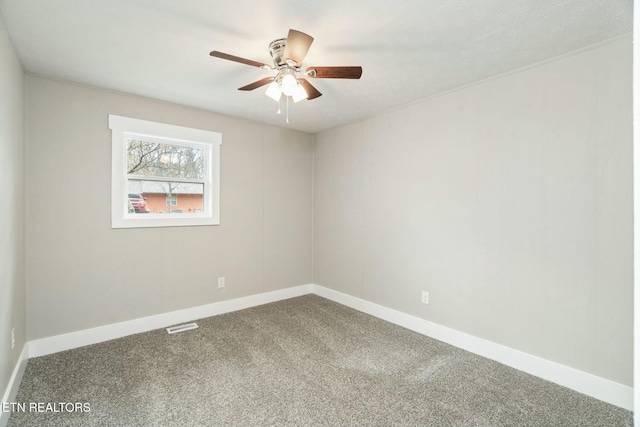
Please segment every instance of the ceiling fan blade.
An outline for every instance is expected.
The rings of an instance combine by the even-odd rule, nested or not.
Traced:
[[[290,28],[287,38],[283,58],[286,61],[290,59],[295,62],[297,66],[300,66],[314,39],[314,38],[302,32]]]
[[[313,66],[307,68],[306,72],[308,73],[313,70],[315,70],[315,76],[313,73],[309,74],[310,77],[319,78],[332,78],[355,79],[359,79],[362,74],[362,67],[358,66],[337,66],[319,67]]]
[[[221,52],[217,51],[212,51],[209,55],[216,57],[244,64],[260,68],[266,67],[267,68],[271,68],[269,65],[259,62],[239,57]]]
[[[275,77],[267,77],[249,84],[245,86],[239,88],[238,90],[246,91],[250,91],[263,86],[270,83],[275,80]]]
[[[305,90],[308,96],[307,99],[310,100],[314,99],[323,95],[312,85],[305,79],[301,78],[298,79],[298,80]]]

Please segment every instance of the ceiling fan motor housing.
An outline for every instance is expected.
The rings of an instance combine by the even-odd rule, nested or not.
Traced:
[[[282,39],[277,39],[273,41],[269,44],[269,48],[270,54],[273,59],[274,63],[276,67],[287,65],[283,57],[285,49],[286,43],[287,38],[280,38]]]

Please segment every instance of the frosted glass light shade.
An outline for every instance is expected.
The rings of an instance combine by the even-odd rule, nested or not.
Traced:
[[[282,82],[282,93],[283,93],[287,96],[292,96],[295,90],[296,90],[297,82],[294,76],[290,74],[287,74],[283,77]]]
[[[308,95],[304,88],[301,84],[298,83],[294,92],[292,96],[294,103],[296,103],[304,99],[307,99]]]
[[[266,91],[266,95],[277,102],[279,101],[282,94],[282,91],[278,83],[274,81],[268,86]]]

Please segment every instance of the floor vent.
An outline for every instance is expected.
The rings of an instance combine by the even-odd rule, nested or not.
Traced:
[[[169,334],[172,334],[189,330],[198,328],[198,325],[195,323],[190,323],[186,324],[180,325],[170,327],[166,329]]]

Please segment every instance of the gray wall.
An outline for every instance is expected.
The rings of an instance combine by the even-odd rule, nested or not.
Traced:
[[[445,94],[399,110],[316,135],[314,145],[314,283],[355,296],[627,385],[632,385],[632,320],[633,316],[632,265],[632,44],[629,36],[601,46]],[[420,304],[421,289],[430,291],[431,305]]]
[[[312,137],[304,133],[273,127],[213,113],[94,88],[90,88],[33,76],[27,76],[28,134],[27,174],[29,193],[27,204],[27,274],[28,338],[35,339],[239,297],[311,283],[311,201]],[[110,132],[108,128],[108,113],[222,132],[223,141],[221,152],[221,226],[141,229],[110,229]],[[226,288],[220,291],[216,285],[218,276],[226,276]]]
[[[0,183],[2,183],[2,203],[0,203],[0,394],[4,392],[25,342],[26,319],[25,308],[25,267],[24,224],[25,183],[24,178],[24,74],[22,66],[14,50],[5,27],[2,15],[0,15]],[[15,328],[16,336],[16,348],[11,350],[11,328]]]

